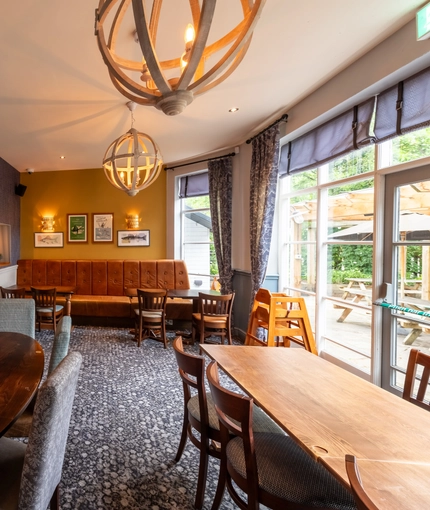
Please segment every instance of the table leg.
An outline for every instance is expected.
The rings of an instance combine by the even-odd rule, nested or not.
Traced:
[[[66,294],[65,295],[65,314],[66,316],[70,316],[71,314],[71,300],[72,294],[70,293]]]

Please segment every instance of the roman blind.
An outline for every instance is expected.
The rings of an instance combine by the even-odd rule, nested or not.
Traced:
[[[376,140],[370,135],[370,126],[376,98],[372,97],[342,114],[288,143],[283,146],[281,150],[279,173],[280,177],[314,168],[337,158],[342,155],[370,144]]]
[[[374,130],[378,143],[389,139],[430,125],[430,68],[427,68],[379,94],[377,100],[375,126]]]
[[[179,192],[179,198],[183,198],[199,196],[205,195],[209,194],[209,185],[208,172],[207,172],[180,177]]]

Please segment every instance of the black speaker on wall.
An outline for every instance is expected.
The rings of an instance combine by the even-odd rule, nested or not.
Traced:
[[[22,184],[19,184],[15,186],[15,194],[21,197],[23,197],[27,188],[28,187]]]

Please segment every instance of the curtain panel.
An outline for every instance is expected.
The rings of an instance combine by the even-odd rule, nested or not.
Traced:
[[[429,126],[430,122],[430,68],[427,68],[379,94],[377,100],[375,126],[374,130],[378,143],[406,133]]]
[[[286,144],[282,147],[279,168],[280,177],[314,168],[322,164],[333,160],[349,152],[367,146],[375,141],[369,132],[376,98],[372,97],[344,113]]]
[[[251,309],[256,293],[263,283],[266,273],[272,234],[272,230],[275,207],[279,159],[279,125],[277,124],[255,138],[252,142],[252,158],[250,176],[250,248],[251,270]]]
[[[219,273],[219,279],[221,286],[221,292],[229,295],[232,291],[233,272],[231,259],[232,245],[232,171],[233,165],[231,156],[224,158],[208,161],[208,174],[210,205],[212,224],[213,237]]]

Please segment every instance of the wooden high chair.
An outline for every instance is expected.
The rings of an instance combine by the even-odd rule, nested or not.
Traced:
[[[266,289],[259,289],[256,295],[253,306],[246,336],[245,345],[250,345],[279,346],[280,343],[279,338],[283,338],[283,346],[289,347],[291,341],[303,346],[307,350],[317,355],[317,351],[314,338],[311,328],[304,298],[298,297],[292,297],[282,293],[272,293]],[[266,341],[258,338],[257,333],[258,327],[267,330]]]

